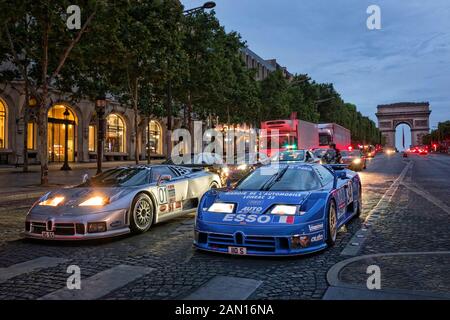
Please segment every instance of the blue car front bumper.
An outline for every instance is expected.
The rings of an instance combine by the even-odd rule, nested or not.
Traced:
[[[200,223],[196,224],[194,244],[197,249],[225,253],[229,253],[229,247],[246,248],[246,255],[269,256],[280,256],[301,255],[311,253],[325,249],[327,246],[325,242],[325,230],[322,230],[310,233],[296,233],[296,230],[302,229],[295,225],[282,228],[273,228],[237,226],[226,226],[219,224]]]

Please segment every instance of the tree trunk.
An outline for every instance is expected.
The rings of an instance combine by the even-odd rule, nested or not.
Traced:
[[[188,94],[187,112],[187,126],[188,130],[192,137],[193,134],[192,129],[192,101],[190,91]]]
[[[48,150],[47,133],[47,116],[45,99],[40,105],[39,115],[38,120],[39,142],[39,152],[41,167],[41,185],[48,185],[48,155],[47,148]],[[42,93],[45,95],[48,93]]]
[[[139,164],[139,153],[138,144],[139,140],[138,131],[139,133],[138,122],[138,81],[136,78],[135,82],[134,93],[134,107],[133,105],[134,113],[134,117],[135,137],[135,147],[134,151],[135,161],[136,164]]]
[[[166,137],[167,155],[170,159],[172,148],[171,136],[172,128],[172,97],[171,82],[170,79],[167,85],[167,102],[166,100],[167,105],[166,109],[167,113],[167,132]]]
[[[147,155],[147,164],[151,164],[151,158],[150,141],[150,118],[148,117],[146,117],[146,122],[147,132],[146,137]]]
[[[29,98],[28,81],[25,81],[25,100],[23,114],[24,114],[23,119],[23,145],[23,172],[28,172],[28,148],[27,144],[28,140],[28,124]]]
[[[48,40],[50,28],[50,23],[48,15],[46,19],[46,24],[43,37],[43,45],[42,74],[42,93],[39,106],[38,126],[39,130],[39,138],[40,142],[39,147],[39,151],[41,167],[41,185],[48,185],[48,163],[47,128],[47,110],[48,88],[48,81],[47,77],[48,73]]]

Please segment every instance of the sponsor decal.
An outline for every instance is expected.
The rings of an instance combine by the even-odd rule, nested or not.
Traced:
[[[262,207],[258,207],[246,206],[242,208],[237,212],[240,213],[245,213],[260,214],[263,209]]]
[[[273,222],[281,223],[286,224],[293,224],[295,220],[295,217],[293,216],[286,216],[282,215],[284,216],[275,216],[273,220]]]
[[[175,190],[175,186],[173,185],[169,185],[167,186],[168,196],[169,202],[175,202],[176,193]]]
[[[300,165],[290,165],[290,168],[293,169],[299,170],[312,171],[312,168],[310,166]]]
[[[263,224],[268,223],[271,221],[271,217],[267,215],[259,215],[251,214],[253,215],[239,214],[226,214],[223,219],[222,221],[227,222],[249,223],[254,223],[254,222]]]
[[[351,181],[349,181],[347,191],[347,204],[349,204],[353,202],[353,182]]]
[[[158,199],[160,204],[166,204],[168,201],[168,194],[167,189],[164,185],[163,187],[158,187],[157,191],[158,195]]]
[[[319,223],[321,224],[317,224],[309,225],[308,227],[310,232],[319,231],[317,230],[322,230],[323,228],[323,223]]]
[[[315,242],[323,240],[323,234],[321,233],[319,234],[318,234],[314,236],[311,238],[311,242]]]
[[[226,196],[234,196],[241,197],[246,200],[258,201],[269,199],[273,199],[277,197],[293,197],[302,198],[306,195],[302,192],[290,191],[262,191],[264,192],[258,191],[231,191],[226,193]],[[257,205],[256,203],[252,203],[248,203],[252,205]]]

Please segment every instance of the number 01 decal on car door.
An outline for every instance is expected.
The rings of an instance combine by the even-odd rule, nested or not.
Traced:
[[[168,202],[168,194],[167,189],[164,185],[164,187],[159,187],[158,190],[158,199],[160,204],[167,204]]]

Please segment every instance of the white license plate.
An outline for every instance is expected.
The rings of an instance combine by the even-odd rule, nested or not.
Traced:
[[[244,247],[228,247],[228,252],[229,254],[242,255],[246,255],[247,253],[247,249]]]
[[[50,239],[54,238],[54,232],[43,231],[42,234],[41,232],[43,238],[47,238]]]

